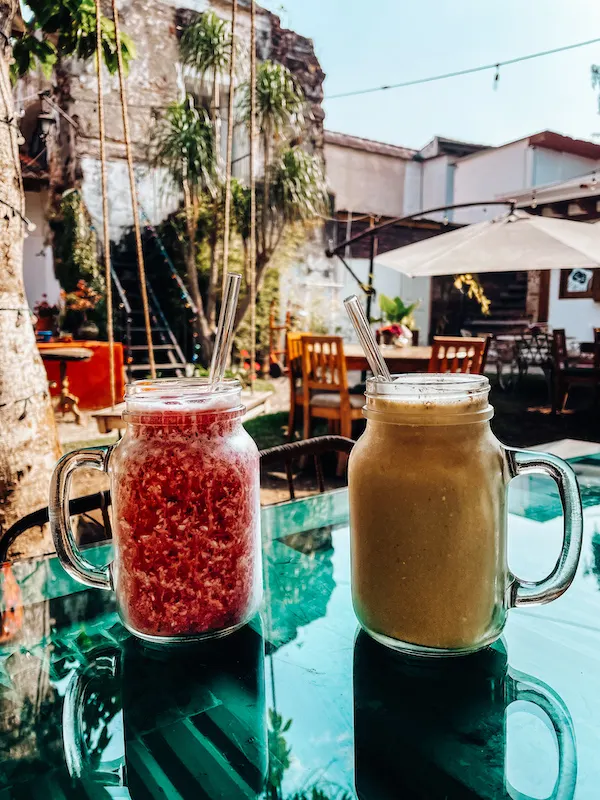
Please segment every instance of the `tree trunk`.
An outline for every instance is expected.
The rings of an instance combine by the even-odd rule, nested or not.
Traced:
[[[185,247],[186,272],[188,288],[197,310],[195,324],[201,351],[201,361],[204,366],[208,365],[212,356],[213,342],[212,332],[207,320],[199,285],[197,268],[195,239],[196,231],[195,217],[189,186],[184,179],[183,186],[187,233],[187,241]]]
[[[246,291],[244,295],[240,297],[234,321],[234,332],[238,329],[250,307],[251,301],[250,291]],[[272,254],[266,258],[259,254],[256,258],[256,293],[260,291],[264,277],[265,272],[271,259]]]
[[[220,193],[217,189],[213,211],[214,221],[209,243],[210,254],[209,284],[207,293],[206,312],[208,323],[213,331],[216,327],[216,317],[218,274],[217,247],[218,235],[218,223],[220,212]],[[213,131],[214,153],[216,167],[219,179],[222,173],[221,142],[220,87],[220,76],[216,67],[213,76],[213,86],[211,116]]]
[[[217,257],[218,229],[218,225],[220,208],[219,199],[216,199],[213,208],[214,221],[209,241],[210,257],[209,282],[207,295],[206,314],[210,328],[216,330],[216,316],[217,300],[218,278],[219,267]]]
[[[16,126],[0,124],[0,173],[2,180],[0,191],[0,279],[0,344],[2,348],[0,359],[0,531],[5,530],[22,516],[48,504],[49,479],[55,462],[60,452],[45,370],[38,352],[25,294],[23,279],[23,242],[24,224],[18,212],[24,214],[24,197],[21,180]],[[3,35],[0,42],[0,119],[15,118],[9,74],[10,50]],[[51,549],[50,537],[36,530],[26,539],[19,539],[19,551],[31,554]],[[0,31],[6,36],[10,35],[12,19],[17,7],[17,0],[0,0]]]

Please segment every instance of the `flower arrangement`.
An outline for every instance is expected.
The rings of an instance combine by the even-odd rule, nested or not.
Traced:
[[[89,286],[85,280],[80,279],[77,284],[77,288],[72,292],[67,293],[61,292],[64,304],[66,310],[84,313],[95,308],[101,300],[101,295]]]
[[[383,321],[394,325],[394,323],[406,326],[410,330],[414,330],[416,326],[414,315],[415,310],[419,307],[421,301],[416,301],[410,304],[405,304],[400,297],[390,298],[380,293],[378,302],[382,313]]]
[[[97,338],[99,331],[97,324],[87,318],[87,313],[95,310],[102,299],[102,295],[91,287],[85,280],[80,279],[77,284],[76,289],[71,292],[62,292],[63,312],[61,319],[61,329],[77,336],[82,339],[92,339]]]
[[[254,365],[254,374],[252,374],[250,358],[248,350],[242,349],[239,354],[242,361],[234,370],[234,377],[238,379],[243,386],[249,385],[251,381],[254,381],[261,372],[261,365],[256,361]]]
[[[50,331],[56,335],[58,331],[58,319],[60,312],[60,306],[48,303],[47,294],[43,294],[41,300],[36,302],[33,309],[34,314],[36,318],[35,331]]]
[[[417,329],[414,317],[414,311],[418,308],[420,301],[409,304],[405,304],[400,297],[390,298],[382,294],[379,297],[379,304],[382,314],[382,321],[389,323],[377,331],[383,344],[407,344],[411,342],[413,337],[412,330]]]

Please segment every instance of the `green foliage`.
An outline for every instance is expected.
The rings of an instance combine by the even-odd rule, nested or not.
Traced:
[[[92,308],[81,311],[66,309],[61,321],[61,326],[64,330],[75,332],[85,317],[99,326],[101,338],[106,337],[106,318],[105,285],[104,276],[97,262],[96,236],[92,227],[89,213],[78,190],[69,190],[62,195],[58,214],[51,221],[54,237],[54,254],[55,274],[65,294],[70,296],[77,291],[80,281],[84,281],[92,291],[100,296]]]
[[[187,96],[185,100],[170,104],[154,136],[154,162],[167,168],[174,179],[179,183],[186,180],[195,194],[202,188],[214,189],[215,167],[213,130],[205,110],[195,105],[193,97]]]
[[[60,204],[58,216],[52,221],[54,236],[55,273],[63,290],[68,293],[76,290],[78,282],[83,279],[88,284],[95,287],[101,278],[96,256],[96,237],[91,225],[89,213],[78,190],[69,190],[63,194]]]
[[[279,304],[279,280],[280,270],[274,266],[266,269],[262,286],[257,294],[256,309],[256,327],[255,331],[256,353],[259,360],[268,354],[269,342],[269,321],[271,304],[274,300],[277,308]],[[250,351],[252,337],[250,323],[250,316],[248,312],[238,327],[234,340],[234,349],[238,352],[245,350]]]
[[[96,14],[94,0],[29,0],[26,7],[30,14],[26,14],[26,32],[12,43],[15,62],[12,66],[13,79],[23,76],[38,64],[48,78],[58,57],[75,56],[85,61],[95,55],[97,43],[96,34]],[[103,15],[101,20],[103,60],[111,74],[117,70],[117,58],[114,22]],[[124,66],[127,71],[130,61],[136,56],[134,44],[127,34],[121,32],[121,49]]]
[[[11,76],[14,82],[19,77],[25,75],[35,67],[38,62],[45,78],[49,79],[57,59],[57,52],[55,46],[46,39],[39,39],[32,35],[27,35],[13,42],[13,54],[14,62],[11,66]]]
[[[269,709],[268,713],[269,723],[268,736],[269,760],[267,781],[269,790],[280,788],[285,770],[290,767],[290,759],[291,751],[283,734],[290,729],[292,722],[291,718],[284,723],[283,717],[273,709]]]
[[[232,45],[230,24],[220,18],[213,12],[207,12],[202,14],[184,30],[180,41],[180,51],[182,62],[186,65],[194,67],[202,78],[210,71],[220,73],[228,67]]]
[[[477,277],[471,274],[456,275],[454,281],[454,287],[466,295],[470,299],[475,299],[480,306],[482,314],[486,316],[490,316],[491,301],[487,297],[484,289]]]
[[[305,98],[291,71],[281,64],[267,60],[258,65],[256,76],[256,108],[257,124],[260,131],[269,133],[276,139],[281,138],[286,130],[297,131],[304,125],[304,116]],[[250,119],[250,86],[247,82],[243,88],[241,107],[245,119],[248,123]]]
[[[327,210],[327,193],[321,158],[305,151],[298,146],[284,150],[274,164],[271,173],[270,200],[267,223],[270,229],[281,228],[294,223],[311,221]],[[232,218],[238,232],[244,239],[248,239],[250,234],[250,189],[236,180],[232,180]],[[260,227],[263,223],[262,209],[264,201],[264,192],[257,186],[257,236],[260,242],[262,238]]]
[[[309,220],[325,212],[327,205],[327,191],[321,158],[311,154],[299,147],[293,147],[283,151],[273,169],[271,192],[271,199],[286,221]]]
[[[238,233],[244,240],[248,240],[250,236],[250,189],[235,178],[231,178],[232,210],[232,221]]]
[[[403,324],[412,329],[413,329],[415,324],[414,317],[414,312],[420,304],[420,300],[407,305],[403,302],[399,296],[392,299],[383,294],[379,294],[378,299],[379,306],[382,312],[385,321],[392,324],[395,323]]]

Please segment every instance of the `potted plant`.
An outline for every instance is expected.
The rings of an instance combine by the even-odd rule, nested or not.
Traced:
[[[418,308],[420,301],[409,304],[405,304],[400,297],[390,298],[380,293],[379,298],[379,304],[382,314],[382,322],[388,323],[377,331],[382,344],[389,345],[407,344],[412,342],[413,332],[416,328],[414,316],[414,311]]]
[[[101,299],[101,295],[89,286],[85,280],[79,280],[76,289],[72,292],[62,294],[64,305],[64,317],[61,328],[75,334],[78,339],[96,339],[99,334],[99,329],[96,323],[87,319],[87,312],[95,309]]]
[[[58,330],[58,319],[60,312],[59,306],[55,304],[51,305],[47,299],[47,295],[43,293],[42,299],[35,304],[33,310],[36,318],[35,329],[36,333],[50,333],[57,336]]]

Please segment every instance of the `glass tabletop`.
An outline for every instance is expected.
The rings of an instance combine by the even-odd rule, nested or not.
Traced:
[[[262,613],[237,634],[202,647],[152,649],[135,642],[119,623],[112,594],[74,584],[53,557],[21,562],[13,568],[24,604],[20,613],[11,574],[3,573],[3,640],[0,646],[0,800],[98,798],[345,800],[492,798],[598,798],[600,786],[600,455],[576,461],[586,508],[584,548],[576,580],[565,596],[544,607],[511,611],[503,640],[476,656],[432,662],[401,658],[360,634],[351,606],[347,492],[339,491],[262,509],[265,562],[265,601]],[[509,561],[514,573],[533,580],[547,573],[559,553],[562,528],[559,502],[548,480],[528,477],[516,480],[510,494]],[[109,544],[87,550],[99,562],[110,559]]]

